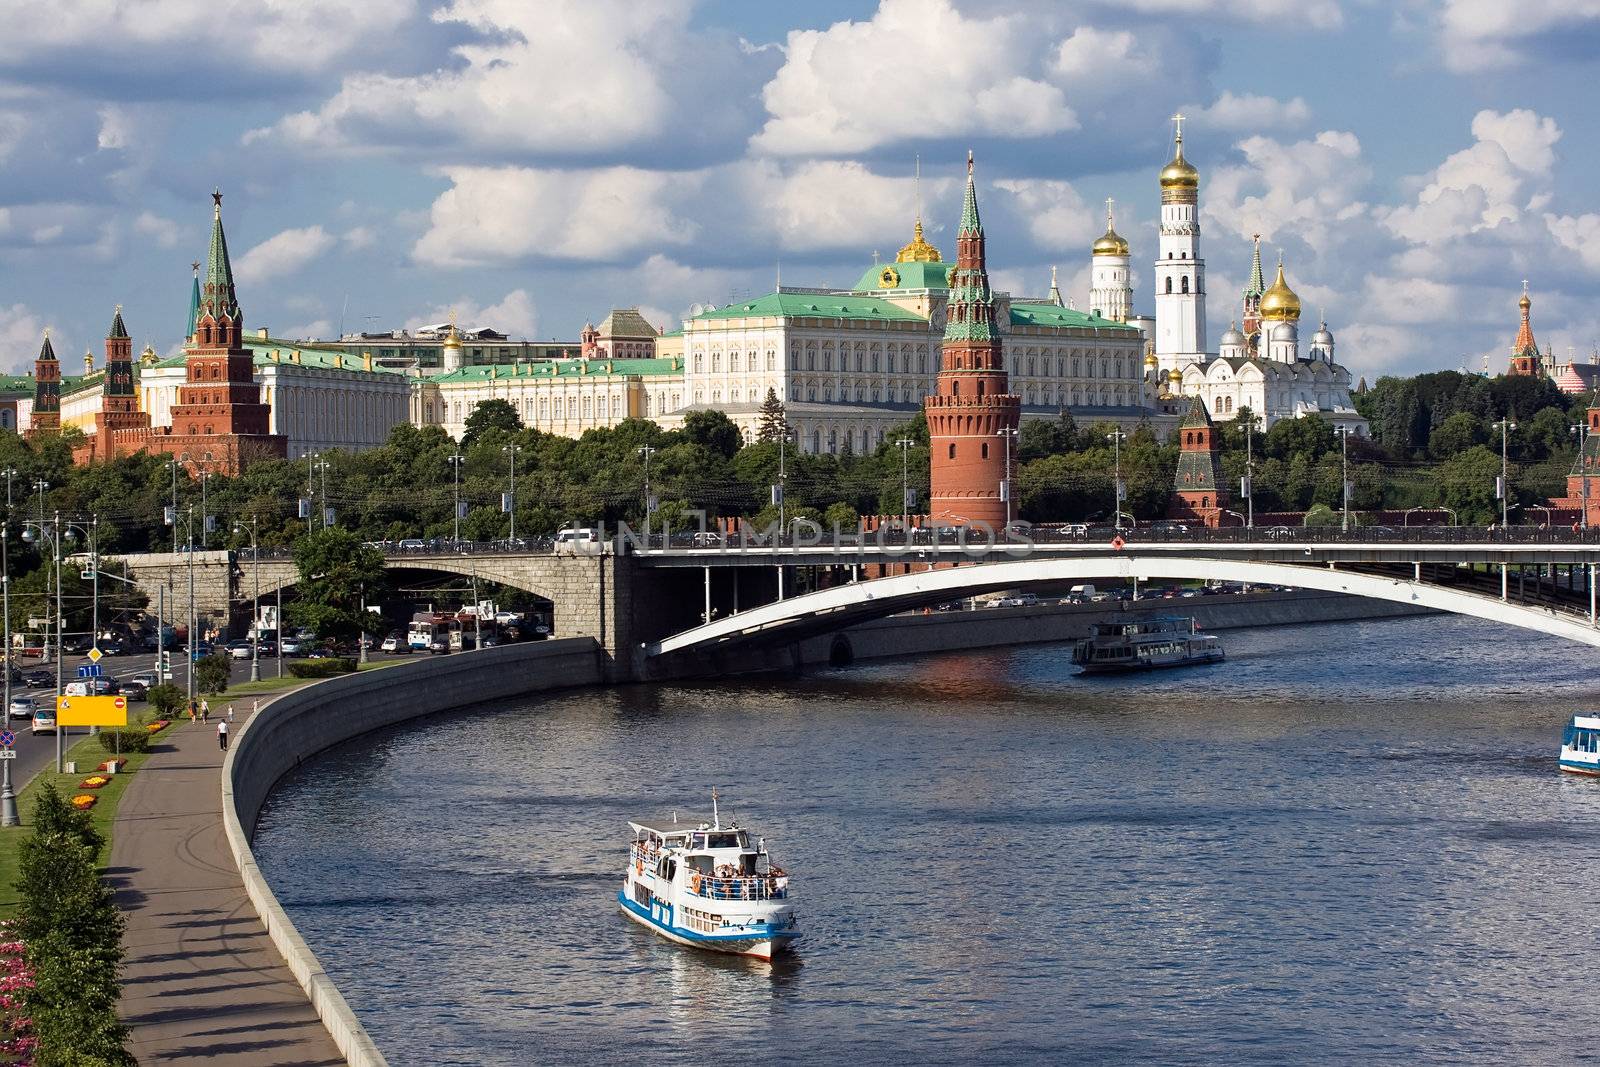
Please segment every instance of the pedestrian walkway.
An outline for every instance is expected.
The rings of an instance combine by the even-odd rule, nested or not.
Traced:
[[[127,921],[121,1015],[131,1029],[130,1049],[142,1064],[182,1062],[235,1065],[333,1065],[345,1062],[304,994],[273,945],[246,895],[222,831],[220,791],[221,756],[214,725],[190,725],[185,718],[170,730],[130,784],[116,815],[108,876]]]

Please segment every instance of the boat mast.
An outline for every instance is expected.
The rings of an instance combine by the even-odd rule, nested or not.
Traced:
[[[716,787],[713,787],[712,793],[713,801],[713,812],[714,820],[713,829],[720,829],[720,817],[718,809],[718,795]]]

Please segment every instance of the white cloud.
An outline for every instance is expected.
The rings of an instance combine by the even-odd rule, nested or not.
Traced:
[[[381,3],[365,3],[358,0],[143,0],[137,4],[119,0],[8,0],[6,33],[0,36],[0,62],[12,63],[35,58],[42,52],[103,47],[108,41],[147,62],[151,47],[188,46],[204,41],[214,46],[219,31],[224,34],[229,55],[244,61],[292,56],[296,65],[321,66],[352,47],[367,47],[412,14],[415,0],[385,0]]]
[[[327,339],[332,336],[334,329],[332,321],[328,319],[318,319],[307,323],[298,325],[279,331],[274,331],[274,335],[286,339],[310,340],[315,339]]]
[[[1307,28],[1323,30],[1339,28],[1343,23],[1343,13],[1338,0],[1096,0],[1102,5],[1128,9],[1140,14],[1183,17],[1206,21],[1221,19],[1246,22],[1268,22],[1280,27],[1302,25]]]
[[[1250,94],[1237,95],[1226,89],[1210,106],[1189,105],[1181,110],[1202,127],[1239,132],[1298,128],[1310,120],[1311,110],[1300,96],[1284,102],[1272,97]]]
[[[1342,131],[1324,131],[1309,140],[1286,144],[1266,136],[1249,137],[1238,145],[1245,157],[1245,165],[1219,167],[1202,194],[1203,209],[1241,238],[1258,232],[1270,243],[1278,243],[1290,235],[1319,251],[1327,249],[1345,225],[1368,210],[1361,196],[1372,175],[1355,134]]]
[[[1083,25],[1061,42],[1054,57],[1053,72],[1059,80],[1089,86],[1096,83],[1119,82],[1155,74],[1160,70],[1161,57],[1131,32],[1123,30],[1106,30]]]
[[[1561,216],[1546,213],[1543,217],[1549,232],[1559,245],[1576,254],[1585,266],[1594,271],[1600,272],[1600,214],[1588,213],[1576,216],[1566,215]]]
[[[6,110],[0,112],[0,163],[4,162],[22,142],[29,128],[28,118],[23,112]]]
[[[147,210],[142,212],[135,218],[133,227],[136,232],[151,238],[158,247],[169,248],[176,246],[183,229],[174,221]]]
[[[99,109],[98,114],[100,123],[96,146],[101,150],[118,150],[128,148],[133,140],[131,120],[125,110],[115,105],[108,105]]]
[[[537,334],[538,316],[534,302],[526,290],[519,288],[508,293],[497,303],[485,307],[466,296],[450,304],[433,307],[422,316],[409,319],[405,325],[409,331],[422,326],[448,321],[452,315],[463,328],[489,327],[514,337],[533,337]]]
[[[240,283],[255,283],[297,271],[332,247],[335,239],[318,224],[308,227],[286,229],[250,249],[235,264],[235,274]]]
[[[761,153],[832,155],[859,152],[914,136],[924,139],[966,134],[985,134],[1024,138],[1075,129],[1077,120],[1060,87],[1023,75],[1035,28],[1023,17],[966,18],[947,0],[884,0],[869,21],[841,21],[824,30],[790,31],[785,47],[785,63],[761,93],[770,118],[750,142]]]
[[[374,228],[367,226],[358,226],[345,231],[340,238],[349,249],[360,250],[368,248],[375,244],[377,240],[377,233]]]
[[[1462,72],[1512,66],[1537,59],[1540,39],[1559,34],[1592,33],[1600,26],[1600,0],[1518,0],[1514,4],[1503,0],[1443,0],[1437,11],[1440,44],[1448,67]]]
[[[737,165],[733,170],[739,189],[739,205],[724,204],[724,210],[733,210],[747,237],[753,239],[766,218],[770,219],[782,248],[790,252],[842,247],[866,250],[870,241],[898,244],[909,240],[917,193],[912,178],[877,175],[858,162],[818,161],[803,163],[786,172],[773,161]],[[937,199],[955,189],[951,179],[924,180],[923,195]]]
[[[40,316],[23,303],[16,303],[8,307],[0,306],[0,361],[6,373],[22,373],[31,369],[33,361],[42,343],[42,335],[45,325]]]
[[[1059,250],[1075,258],[1081,256],[1085,247],[1102,232],[1098,209],[1088,206],[1074,187],[1066,181],[1041,179],[1001,179],[993,183],[995,189],[1014,200],[1008,207],[1025,221],[1031,237],[1041,247]]]
[[[646,171],[630,167],[561,171],[511,167],[456,167],[445,170],[452,184],[432,205],[428,229],[415,244],[412,256],[419,262],[444,267],[510,262],[532,258],[611,260],[690,241],[698,228],[689,215],[678,215],[676,205],[698,185],[699,176]]]
[[[1426,324],[1457,315],[1457,287],[1433,279],[1416,277],[1388,277],[1375,275],[1367,278],[1361,305],[1364,311],[1390,323],[1411,324]]]

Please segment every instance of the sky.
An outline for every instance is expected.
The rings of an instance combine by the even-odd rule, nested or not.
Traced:
[[[614,306],[640,306],[657,325],[674,326],[695,306],[758,296],[782,284],[845,288],[907,241],[920,204],[929,240],[952,257],[965,155],[974,151],[994,286],[1021,295],[1043,295],[1057,265],[1064,294],[1087,306],[1089,244],[1102,231],[1107,197],[1133,250],[1136,310],[1150,312],[1159,172],[1171,153],[1171,114],[1186,113],[1185,154],[1199,169],[1211,344],[1236,316],[1255,232],[1269,264],[1281,254],[1310,319],[1324,309],[1341,361],[1362,377],[1507,363],[1523,278],[1531,282],[1536,338],[1584,361],[1600,340],[1600,116],[1591,104],[1600,63],[1600,0],[832,0],[786,5],[715,0],[7,0],[0,46],[0,371],[29,368],[47,325],[70,372],[86,347],[99,358],[116,303],[138,344],[174,352],[187,314],[191,260],[204,259],[214,188],[219,188],[246,326],[293,339],[457,320],[529,337],[571,339]]]

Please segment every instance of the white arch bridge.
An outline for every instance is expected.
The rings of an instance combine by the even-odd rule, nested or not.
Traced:
[[[1547,606],[1516,603],[1503,597],[1422,581],[1420,566],[1409,577],[1359,572],[1330,565],[1294,564],[1135,551],[1110,557],[1051,556],[932,569],[833,587],[748,609],[645,645],[646,658],[708,651],[745,645],[786,643],[845,628],[864,621],[988,592],[1094,579],[1212,580],[1313,589],[1405,604],[1479,618],[1549,634],[1600,648],[1600,628],[1596,628],[1592,605],[1588,616]]]

